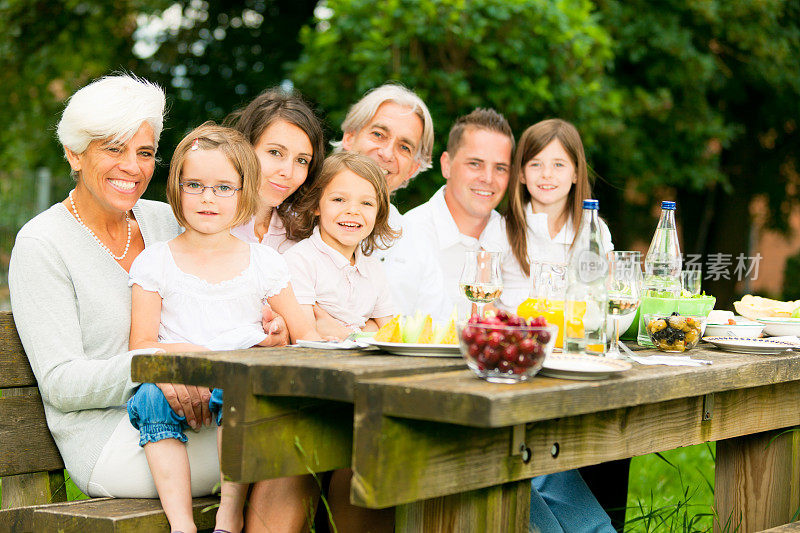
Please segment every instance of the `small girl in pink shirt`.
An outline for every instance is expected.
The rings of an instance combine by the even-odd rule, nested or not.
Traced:
[[[384,176],[378,165],[366,156],[348,152],[341,152],[332,155],[325,160],[318,178],[301,198],[292,206],[297,216],[291,221],[293,231],[304,238],[283,255],[288,264],[293,288],[298,301],[310,320],[314,318],[313,306],[317,304],[339,322],[335,332],[326,327],[325,334],[343,338],[354,332],[375,330],[390,320],[394,312],[388,285],[381,262],[370,254],[377,248],[388,245],[400,235],[388,226],[389,196]]]

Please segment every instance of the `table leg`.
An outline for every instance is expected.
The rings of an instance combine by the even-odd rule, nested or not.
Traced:
[[[353,413],[352,404],[304,398],[259,396],[233,390],[229,399],[226,391],[225,401],[226,409],[223,420],[221,467],[222,471],[236,481],[250,482],[278,477],[304,475],[310,472],[323,472],[350,466],[352,451],[352,427]]]
[[[793,516],[800,506],[800,427],[793,431],[777,430],[718,441],[716,447],[715,506],[717,517],[714,524],[714,532],[738,530],[743,533],[762,530],[790,522]]]
[[[501,533],[528,532],[531,485],[529,479],[505,484],[398,506],[396,510],[396,532],[449,532],[456,531],[464,533],[476,532]]]

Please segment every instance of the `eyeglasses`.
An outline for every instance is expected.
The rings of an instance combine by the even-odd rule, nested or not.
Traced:
[[[206,186],[198,181],[180,181],[179,183],[182,191],[188,194],[198,195],[203,193],[208,188],[212,189],[214,195],[218,197],[231,197],[238,191],[242,190],[242,187],[236,188],[226,184],[223,184],[211,186]]]

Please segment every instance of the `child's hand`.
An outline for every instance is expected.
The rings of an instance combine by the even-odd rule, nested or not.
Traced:
[[[267,337],[260,345],[263,346],[282,346],[287,345],[289,340],[288,332],[284,318],[274,312],[269,304],[265,302],[262,312],[262,326]]]
[[[332,338],[338,340],[342,340],[348,337],[353,331],[340,321],[334,318],[327,312],[318,305],[314,304],[313,309],[316,329],[323,338]]]

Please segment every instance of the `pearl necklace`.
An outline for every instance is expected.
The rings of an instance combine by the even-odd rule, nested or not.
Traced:
[[[127,212],[125,213],[125,217],[127,225],[127,242],[123,254],[119,256],[114,255],[111,251],[97,236],[82,220],[77,211],[73,198],[74,188],[69,194],[70,203],[75,217],[81,226],[86,229],[95,240],[111,257],[117,261],[123,260],[127,255],[131,241],[131,227],[130,218]]]

